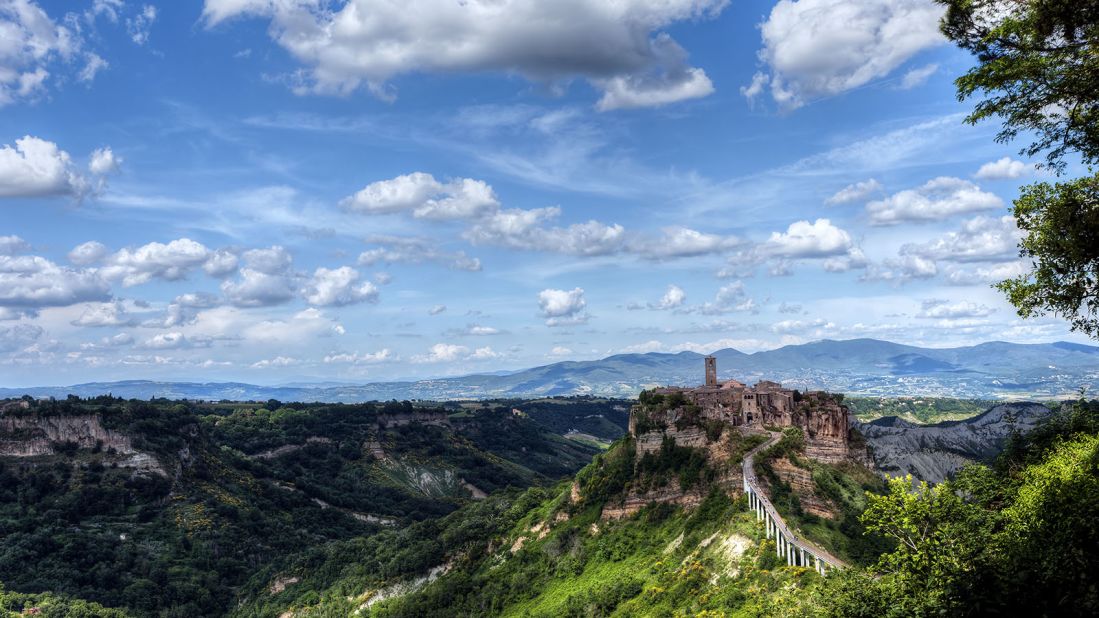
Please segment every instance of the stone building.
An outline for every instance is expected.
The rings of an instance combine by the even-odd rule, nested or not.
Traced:
[[[848,444],[849,414],[847,407],[842,404],[842,397],[824,392],[799,392],[772,381],[761,380],[751,387],[736,380],[718,381],[716,359],[709,355],[705,359],[705,384],[696,388],[666,387],[655,389],[652,393],[668,396],[681,395],[685,404],[693,404],[700,419],[718,420],[749,431],[766,427],[774,428],[799,427],[806,434],[807,455],[825,461],[838,461],[846,458]],[[674,422],[685,413],[681,410],[668,410],[662,417],[648,419],[659,424]],[[631,434],[637,421],[631,414]]]

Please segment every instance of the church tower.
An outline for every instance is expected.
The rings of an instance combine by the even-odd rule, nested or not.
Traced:
[[[717,377],[716,358],[713,356],[707,356],[705,359],[705,386],[718,386]]]

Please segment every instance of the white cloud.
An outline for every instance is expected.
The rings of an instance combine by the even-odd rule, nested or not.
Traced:
[[[30,245],[19,236],[11,235],[0,236],[0,255],[10,256],[25,252],[30,249]]]
[[[925,243],[910,243],[902,245],[899,254],[917,256],[932,260],[959,262],[974,262],[1003,261],[1016,256],[1018,252],[1018,243],[1023,235],[1016,225],[1015,218],[1009,215],[997,218],[980,216],[963,222],[960,231],[948,233],[941,237]]]
[[[420,171],[390,179],[371,183],[353,195],[343,199],[340,203],[345,209],[366,214],[386,214],[410,211],[415,218],[445,220],[470,219],[498,209],[499,203],[491,187],[482,181],[466,178],[458,178],[444,183],[437,180],[431,175]]]
[[[427,354],[412,357],[412,363],[433,363],[452,362],[458,360],[463,357],[469,352],[468,348],[464,346],[444,343],[437,343],[432,346]]]
[[[143,45],[148,41],[151,28],[157,17],[157,10],[155,6],[149,5],[143,5],[140,11],[131,18],[127,18],[126,23],[127,31],[134,43],[138,45]]]
[[[446,305],[439,304],[433,306],[428,310],[428,314],[433,316],[438,315],[446,311],[447,309]]]
[[[110,252],[108,248],[103,244],[97,241],[89,241],[79,245],[70,251],[67,256],[69,261],[77,265],[89,265],[98,262],[107,256]]]
[[[905,222],[921,222],[942,220],[956,215],[991,209],[1002,208],[1003,204],[1002,200],[994,194],[983,191],[974,183],[954,177],[940,177],[930,180],[917,189],[904,190],[881,200],[871,202],[865,206],[872,225],[893,225]]]
[[[484,346],[486,347],[477,348],[469,355],[468,360],[486,360],[501,358],[503,355],[495,351],[489,346]]]
[[[844,204],[859,201],[864,199],[871,195],[881,192],[884,187],[875,179],[872,178],[865,181],[858,182],[848,185],[833,195],[824,202],[828,205],[833,205]]]
[[[832,224],[829,219],[817,219],[812,225],[807,221],[798,221],[789,225],[785,233],[773,232],[763,248],[770,255],[792,258],[823,258],[848,255],[854,246],[849,233]]]
[[[580,324],[584,323],[590,318],[585,311],[586,303],[583,289],[578,287],[571,290],[549,289],[542,290],[538,296],[538,304],[547,326],[560,326]]]
[[[90,183],[76,170],[69,154],[52,142],[28,135],[16,140],[14,147],[6,144],[0,147],[0,197],[37,197],[55,195],[83,196],[87,191]],[[0,76],[4,73],[0,62]]]
[[[115,302],[90,304],[79,317],[71,322],[74,326],[99,327],[108,327],[129,326],[135,323],[134,318],[128,314],[122,302],[114,301]]]
[[[31,324],[17,324],[10,327],[0,327],[0,352],[11,352],[34,344],[45,332],[41,327]]]
[[[376,352],[366,353],[332,353],[325,356],[323,360],[325,364],[351,364],[355,365],[368,364],[375,364],[384,362],[397,360],[396,356],[389,348],[384,348]]]
[[[1017,277],[1029,272],[1030,267],[1026,262],[1015,261],[987,266],[981,266],[973,268],[966,268],[955,266],[948,268],[945,273],[945,280],[952,285],[966,286],[985,285]]]
[[[290,270],[292,259],[289,253],[284,247],[276,245],[265,249],[255,249],[244,252],[243,257],[246,267],[240,269],[238,279],[224,281],[220,287],[222,292],[231,303],[240,307],[259,307],[280,304],[290,300],[298,293],[294,275]]]
[[[203,266],[210,257],[212,252],[202,244],[187,238],[181,238],[166,243],[152,242],[134,249],[125,248],[103,259],[104,266],[99,270],[103,277],[112,281],[121,280],[122,284],[127,287],[146,283],[156,278],[172,281],[185,278],[193,269]],[[77,259],[89,259],[98,252],[99,247],[86,243],[74,249]]]
[[[870,264],[860,280],[865,281],[887,281],[900,284],[919,279],[929,279],[940,273],[936,262],[932,260],[913,255],[904,255],[897,258],[884,259],[881,264]]]
[[[142,348],[159,350],[172,349],[179,349],[192,347],[192,343],[187,336],[180,332],[172,332],[162,333],[145,340],[141,345]]]
[[[263,369],[275,367],[286,367],[299,364],[298,360],[294,358],[280,355],[270,359],[264,359],[252,364],[250,368],[257,369]]]
[[[724,236],[700,232],[686,227],[675,226],[663,229],[660,237],[653,239],[646,239],[635,243],[635,251],[647,257],[660,259],[665,258],[691,257],[724,252],[743,243],[736,236]]]
[[[239,278],[235,280],[228,280],[223,282],[220,287],[221,291],[232,304],[241,307],[258,307],[275,305],[287,302],[295,297],[296,289],[294,281],[285,274],[271,274],[250,268],[242,268],[239,272]]]
[[[686,300],[686,294],[684,290],[675,284],[671,284],[655,308],[664,310],[676,308],[682,306]]]
[[[571,356],[574,352],[570,348],[563,346],[554,346],[549,353],[548,356],[556,358]]]
[[[931,319],[943,319],[976,318],[986,317],[994,313],[996,309],[968,301],[962,301],[955,303],[939,299],[929,299],[922,302],[921,311],[916,314],[916,318]]]
[[[939,66],[936,62],[920,67],[914,68],[905,73],[898,88],[905,90],[909,90],[921,86],[926,83],[928,79],[938,71]]]
[[[476,222],[465,232],[464,237],[474,244],[489,244],[518,249],[550,252],[584,256],[605,255],[618,252],[625,246],[625,229],[619,224],[607,225],[593,220],[564,227],[545,227],[546,223],[557,218],[561,212],[558,206],[526,210],[518,209],[501,210]]]
[[[0,307],[19,308],[32,308],[54,306],[66,306],[87,301],[103,301],[109,298],[109,288],[106,282],[94,272],[62,267],[44,258],[37,256],[0,256]]]
[[[772,332],[781,334],[786,333],[798,333],[815,329],[829,329],[834,327],[834,324],[823,319],[818,319],[809,320],[785,320],[772,324],[770,328]]]
[[[717,292],[714,299],[697,307],[692,308],[686,312],[696,312],[706,315],[718,315],[735,312],[755,311],[757,307],[753,299],[749,297],[741,281],[737,281],[721,287]]]
[[[296,93],[349,93],[363,86],[382,99],[391,99],[396,95],[387,81],[394,76],[414,72],[511,72],[539,82],[562,85],[575,76],[584,77],[603,93],[598,109],[660,105],[710,94],[713,86],[702,70],[688,65],[685,51],[662,30],[680,21],[717,16],[729,0],[569,0],[565,2],[544,2],[537,0],[410,0],[398,3],[375,0],[351,0],[339,8],[318,5],[317,0],[206,0],[203,15],[209,27],[241,15],[271,18],[270,36],[307,67],[292,77]]]
[[[121,157],[116,156],[110,147],[105,147],[93,151],[89,160],[89,171],[93,174],[100,176],[104,176],[118,171],[122,161]]]
[[[976,173],[975,178],[983,180],[993,180],[1016,179],[1033,172],[1034,168],[1021,161],[1015,160],[1010,157],[1005,156],[999,160],[983,164]]]
[[[28,0],[8,0],[0,4],[0,107],[22,100],[29,100],[39,97],[45,90],[45,81],[50,75],[50,70],[57,61],[69,62],[77,57],[81,45],[78,35],[68,28],[57,24],[35,3]]]
[[[307,283],[303,292],[306,301],[312,305],[321,306],[340,306],[364,302],[376,302],[378,298],[378,288],[369,281],[357,282],[360,276],[358,271],[346,266],[334,269],[318,268],[312,277]]]
[[[380,263],[388,264],[399,263],[419,264],[426,262],[438,263],[452,269],[473,272],[481,271],[482,266],[480,259],[468,256],[464,251],[446,252],[437,247],[439,243],[428,238],[389,236],[371,236],[366,242],[380,246],[362,252],[357,260],[360,265],[371,266]]]
[[[769,84],[771,96],[779,106],[789,109],[800,107],[813,99],[842,93],[888,75],[918,53],[946,42],[937,25],[944,9],[929,0],[779,0],[761,27],[763,46],[758,55],[769,71],[765,77],[755,76],[751,85],[741,90],[750,100],[763,92],[765,80]]]

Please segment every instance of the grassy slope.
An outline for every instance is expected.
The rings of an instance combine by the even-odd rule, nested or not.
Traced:
[[[799,592],[821,581],[813,570],[787,567],[775,557],[773,543],[762,538],[762,529],[741,499],[734,501],[716,490],[698,508],[688,511],[667,505],[654,505],[623,521],[599,521],[601,502],[623,488],[620,465],[630,442],[620,441],[578,476],[586,488],[606,487],[599,502],[570,503],[571,484],[563,483],[552,491],[537,487],[522,494],[500,495],[464,508],[437,522],[422,522],[406,530],[382,533],[371,540],[334,544],[314,552],[313,556],[284,562],[253,581],[247,602],[235,612],[235,616],[276,616],[289,609],[299,618],[357,615],[381,617],[480,616],[647,616],[708,615],[739,616],[784,615],[810,597]],[[394,583],[411,581],[443,563],[449,565],[448,572],[419,589],[366,605],[382,591],[391,591]],[[279,577],[301,577],[301,582],[274,596],[266,592],[267,582]]]

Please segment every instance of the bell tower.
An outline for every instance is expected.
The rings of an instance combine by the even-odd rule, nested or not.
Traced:
[[[713,355],[705,357],[705,386],[717,386],[717,376],[716,359]]]

